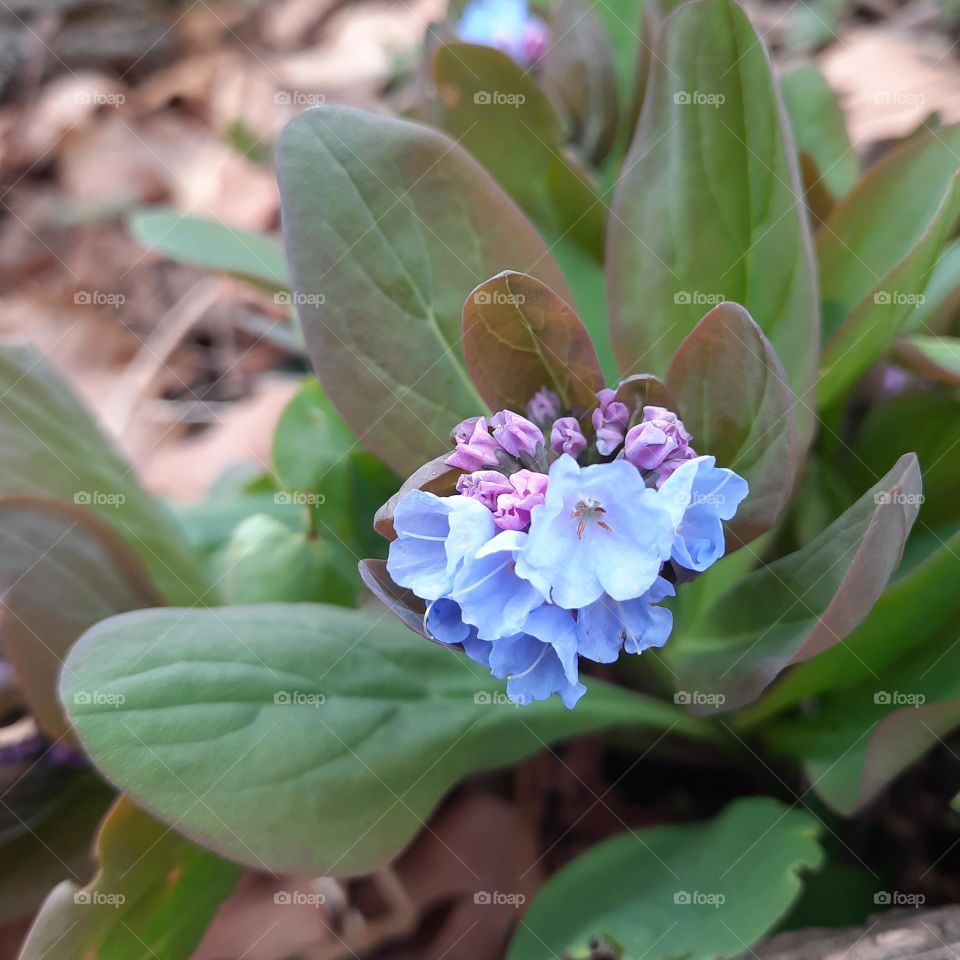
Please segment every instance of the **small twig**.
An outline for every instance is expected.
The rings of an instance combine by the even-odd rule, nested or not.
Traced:
[[[122,436],[128,428],[133,413],[167,363],[170,357],[185,337],[222,295],[223,287],[218,278],[204,278],[189,288],[163,315],[136,355],[126,367],[118,379],[107,400],[105,407],[105,420],[116,436]]]

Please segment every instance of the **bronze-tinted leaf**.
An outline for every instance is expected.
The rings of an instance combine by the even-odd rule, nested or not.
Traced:
[[[744,308],[734,303],[722,303],[709,312],[682,343],[669,368],[667,382],[698,453],[716,455],[718,465],[731,468],[747,480],[751,491],[729,526],[732,542],[743,545],[772,527],[790,499],[799,464],[792,394],[782,367],[771,344]]]
[[[424,638],[431,639],[425,629],[424,620],[426,609],[424,601],[409,590],[397,586],[390,577],[384,560],[366,559],[360,561],[358,566],[361,578],[370,591],[407,627]]]
[[[87,509],[58,500],[24,495],[0,499],[0,642],[19,679],[21,690],[35,719],[45,733],[54,740],[69,736],[69,728],[57,695],[57,681],[65,655],[79,636],[98,621],[128,610],[164,604],[139,559],[107,523]]]
[[[462,314],[464,347],[468,370],[486,402],[495,410],[508,409],[522,413],[527,403],[539,389],[546,387],[555,392],[566,410],[586,409],[594,404],[596,392],[603,387],[603,375],[591,340],[578,315],[562,298],[540,281],[525,274],[507,271],[480,284],[466,299]]]

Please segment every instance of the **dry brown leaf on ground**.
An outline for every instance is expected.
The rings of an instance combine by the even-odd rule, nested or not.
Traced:
[[[25,167],[43,162],[68,132],[96,122],[97,116],[123,105],[130,92],[125,84],[105,73],[94,71],[84,71],[79,73],[61,75],[48,82],[28,108],[20,111],[22,121],[15,142],[15,163]]]
[[[526,906],[544,881],[535,831],[514,804],[486,794],[468,792],[444,806],[396,864],[396,872],[422,918],[445,904],[450,908],[437,926],[428,925],[421,928],[416,941],[395,954],[397,960],[440,960],[498,960],[503,956],[507,940]],[[497,837],[497,844],[491,844],[490,837]]]
[[[249,870],[241,878],[233,893],[220,909],[190,960],[231,960],[240,956],[248,960],[284,960],[303,955],[304,950],[329,938],[330,913],[323,900],[328,899],[327,884],[318,885],[311,878],[296,876],[275,877]]]
[[[229,467],[242,462],[253,462],[261,469],[270,470],[273,433],[281,412],[297,390],[298,381],[282,377],[265,377],[258,380],[253,396],[230,404],[228,410],[220,409],[213,424],[198,435],[174,444],[162,444],[144,449],[130,449],[129,444],[135,443],[135,438],[129,438],[125,445],[138,463],[137,472],[154,492],[188,502],[200,500],[214,480]]]
[[[840,96],[853,142],[859,149],[869,143],[902,137],[912,132],[933,112],[939,112],[944,123],[960,120],[960,68],[952,41],[943,34],[923,31],[907,31],[898,27],[872,26],[852,29],[844,33],[842,41],[831,46],[822,56],[821,65],[828,80]]]
[[[332,99],[338,96],[354,98],[376,94],[393,73],[398,57],[412,53],[421,43],[428,24],[444,16],[446,5],[444,0],[418,0],[412,3],[392,4],[375,3],[347,6],[330,18],[320,42],[315,46],[278,60],[275,69],[289,89],[296,91],[317,91]]]

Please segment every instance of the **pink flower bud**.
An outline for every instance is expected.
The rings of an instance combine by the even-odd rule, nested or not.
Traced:
[[[547,475],[527,470],[520,470],[510,476],[508,480],[513,490],[501,494],[497,500],[497,507],[494,513],[494,523],[502,529],[517,530],[526,530],[530,523],[530,513],[534,507],[544,502],[549,479]]]

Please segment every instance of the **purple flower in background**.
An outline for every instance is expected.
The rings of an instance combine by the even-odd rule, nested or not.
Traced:
[[[597,394],[598,406],[593,412],[592,421],[596,434],[596,450],[603,456],[610,456],[623,441],[629,420],[629,409],[622,403],[614,400],[617,391],[610,389],[604,389]]]
[[[457,26],[457,32],[460,39],[465,42],[491,46],[501,50],[525,66],[533,64],[543,56],[549,45],[549,30],[545,22],[531,13],[526,0],[471,0],[466,7]]]
[[[494,438],[490,435],[484,416],[463,420],[457,427],[453,435],[456,445],[454,453],[447,457],[444,462],[450,466],[468,471],[475,471],[483,468],[497,465],[497,453],[499,446]]]
[[[544,446],[543,432],[533,422],[510,411],[505,410],[497,413],[491,420],[493,436],[502,448],[513,457],[525,455],[532,457],[537,455],[538,449]]]
[[[644,420],[630,429],[627,433],[624,443],[624,457],[638,467],[645,470],[657,470],[668,458],[684,459],[690,443],[691,438],[676,414],[662,407],[654,406],[644,406]]]
[[[573,417],[563,417],[556,420],[552,426],[550,438],[551,449],[558,453],[566,453],[576,458],[586,449],[587,441],[583,434],[578,421]]]
[[[556,393],[544,387],[539,390],[529,402],[526,407],[527,416],[532,420],[540,424],[548,424],[560,415],[561,411],[560,400]]]

